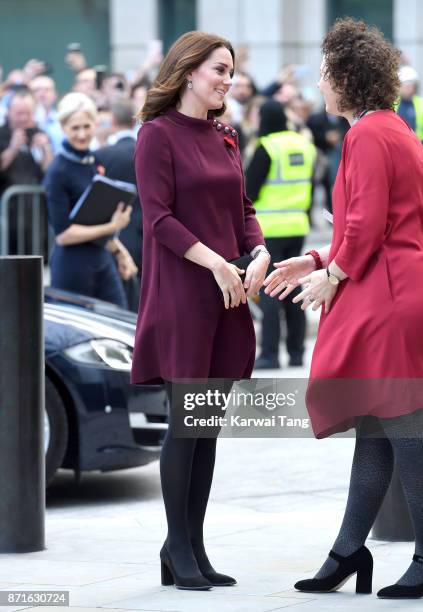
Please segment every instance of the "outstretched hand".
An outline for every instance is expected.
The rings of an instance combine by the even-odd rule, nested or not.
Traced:
[[[301,283],[300,279],[314,270],[315,264],[313,257],[310,255],[305,255],[291,258],[274,264],[276,270],[270,273],[264,281],[265,293],[271,297],[275,297],[279,294],[279,300],[283,300]]]
[[[336,294],[338,289],[338,285],[333,285],[329,283],[327,274],[325,269],[321,270],[317,270],[306,276],[299,279],[299,283],[304,285],[304,290],[294,297],[292,301],[295,303],[302,301],[301,309],[305,310],[310,306],[312,306],[312,310],[317,310],[324,303],[326,315],[329,312],[332,301]]]

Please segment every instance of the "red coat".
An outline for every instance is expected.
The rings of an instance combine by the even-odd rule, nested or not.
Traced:
[[[245,378],[250,376],[255,358],[255,335],[248,304],[226,310],[221,292],[210,270],[184,259],[184,254],[198,240],[228,260],[235,259],[264,241],[252,204],[246,197],[241,161],[236,136],[209,120],[191,118],[171,108],[166,114],[144,124],[139,131],[135,157],[135,168],[143,215],[143,262],[140,307],[138,318],[131,379],[134,384],[189,378]]]
[[[316,436],[320,437],[352,427],[355,416],[370,414],[380,417],[395,417],[423,407],[423,146],[406,123],[391,110],[383,110],[367,115],[352,126],[346,136],[333,194],[334,221],[332,242],[329,259],[333,259],[348,276],[340,285],[329,314],[322,314],[312,362],[307,404]]]

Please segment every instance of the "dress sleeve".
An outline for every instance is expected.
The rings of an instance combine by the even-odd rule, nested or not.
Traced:
[[[177,255],[182,258],[188,249],[200,240],[192,233],[174,216],[173,209],[174,202],[175,180],[170,148],[166,135],[161,127],[151,122],[147,122],[140,127],[135,154],[135,167],[138,191],[140,197],[144,223],[144,227],[150,226],[156,240],[171,250]]]
[[[48,213],[48,218],[56,236],[64,231],[70,226],[69,213],[71,206],[70,196],[62,179],[65,173],[61,173],[56,169],[50,166],[45,176],[43,183],[46,189],[46,194]]]
[[[237,153],[242,179],[242,192],[244,212],[244,224],[245,228],[243,249],[245,253],[250,253],[257,245],[265,245],[265,241],[259,224],[256,217],[256,212],[251,201],[247,196],[246,191],[245,179],[243,169],[239,148],[237,148]]]
[[[393,172],[393,165],[388,147],[381,134],[358,131],[354,134],[352,130],[348,134],[344,152],[346,204],[346,217],[344,238],[334,258],[338,266],[354,281],[360,280],[364,273],[370,259],[383,242],[387,225],[390,186]]]

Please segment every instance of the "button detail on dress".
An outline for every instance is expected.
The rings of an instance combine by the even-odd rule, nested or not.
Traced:
[[[220,124],[219,122],[216,127],[217,130],[221,130],[222,126],[221,122]]]

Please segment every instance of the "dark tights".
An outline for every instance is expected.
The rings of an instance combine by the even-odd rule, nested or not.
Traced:
[[[194,576],[206,572],[213,571],[205,551],[203,537],[203,524],[213,477],[216,451],[216,438],[178,438],[174,436],[176,424],[175,411],[180,409],[172,400],[171,383],[165,383],[170,405],[169,418],[169,426],[161,452],[160,470],[162,489],[168,525],[167,548],[177,571],[182,576]]]
[[[341,528],[333,546],[333,550],[343,556],[348,556],[363,546],[380,508],[391,480],[395,460],[408,504],[415,533],[415,553],[423,555],[423,409],[415,413],[391,419],[377,419],[373,417],[365,417],[360,420],[357,429],[357,435],[347,504]],[[413,562],[398,583],[411,585],[423,582],[423,565]],[[316,576],[322,578],[333,572],[337,565],[335,560],[329,557]]]

